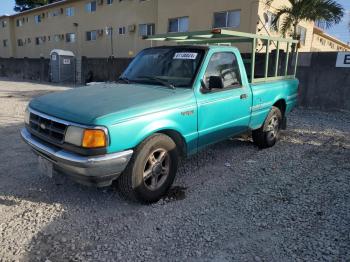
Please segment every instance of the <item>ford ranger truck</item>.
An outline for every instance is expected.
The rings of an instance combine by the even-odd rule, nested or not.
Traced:
[[[21,131],[21,136],[38,156],[40,170],[51,177],[54,172],[66,174],[81,184],[103,187],[111,185],[115,180],[121,194],[130,199],[146,203],[158,201],[170,188],[174,180],[180,158],[189,156],[208,146],[251,130],[254,143],[261,148],[272,147],[277,141],[286,115],[294,108],[297,102],[298,80],[294,78],[256,83],[250,83],[240,53],[237,48],[229,46],[190,46],[180,45],[149,48],[142,51],[137,55],[116,83],[100,84],[41,96],[30,101],[25,113],[25,127]]]

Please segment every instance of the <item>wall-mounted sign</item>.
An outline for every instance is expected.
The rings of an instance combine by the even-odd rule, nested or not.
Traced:
[[[337,58],[336,67],[346,67],[350,68],[350,52],[339,52]]]
[[[55,55],[56,54],[52,55],[52,61],[56,61],[57,60],[57,56]]]
[[[68,65],[71,63],[70,60],[71,59],[63,59],[63,64]]]

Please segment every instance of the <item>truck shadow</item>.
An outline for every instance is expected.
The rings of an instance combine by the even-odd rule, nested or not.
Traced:
[[[280,155],[280,151],[293,151],[301,153],[298,158],[310,158],[315,155],[344,168],[350,168],[344,161],[350,159],[349,132],[340,131],[335,135],[322,133],[322,126],[311,131],[293,128],[289,131],[283,132],[282,140],[274,149],[258,150],[249,139],[231,139],[215,145],[186,160],[181,163],[175,185],[187,194],[187,198],[177,192],[181,196],[169,196],[183,201],[171,201],[163,200],[151,206],[143,206],[125,201],[119,196],[114,187],[99,189],[81,186],[63,177],[57,177],[53,180],[39,175],[36,166],[36,158],[20,138],[19,131],[22,125],[14,125],[0,126],[0,160],[0,180],[0,207],[18,209],[13,217],[9,216],[3,222],[15,221],[15,224],[33,223],[32,232],[22,250],[12,255],[10,259],[19,259],[23,261],[68,261],[103,260],[137,260],[136,254],[146,260],[164,253],[163,244],[159,243],[159,251],[147,248],[165,236],[169,242],[177,242],[177,232],[184,226],[182,221],[198,215],[197,210],[203,210],[202,204],[208,201],[207,207],[213,214],[224,212],[228,207],[220,204],[220,197],[239,195],[241,199],[234,198],[236,202],[233,207],[240,211],[256,190],[266,190],[271,197],[264,200],[272,202],[276,205],[287,205],[292,201],[293,193],[285,191],[276,192],[269,184],[269,182],[283,189],[284,183],[294,183],[292,177],[286,182],[281,181],[275,176],[270,176],[275,172],[288,173],[287,169],[279,168],[287,159]],[[257,202],[257,210],[253,209],[248,213],[234,213],[229,221],[236,223],[238,227],[259,231],[258,226],[248,223],[248,216],[261,214],[258,205],[268,205],[264,202]],[[288,253],[274,250],[273,254],[260,239],[251,239],[262,245],[254,251],[267,259],[284,255],[288,258]],[[3,232],[2,238],[12,238],[13,226],[8,226]],[[193,244],[193,250],[200,250],[204,232],[200,231],[198,235],[198,244]],[[239,240],[246,241],[239,232],[232,232],[230,236]],[[177,213],[178,208],[188,209],[186,213]],[[211,227],[209,220],[204,222],[205,227]],[[268,152],[268,163],[262,162]],[[218,186],[224,191],[222,196],[218,190]],[[159,215],[165,219],[160,224]],[[216,196],[214,203],[210,196]],[[260,180],[257,188],[256,179]],[[176,248],[182,248],[181,243]],[[313,166],[304,166],[305,169]],[[130,239],[134,240],[131,244]]]

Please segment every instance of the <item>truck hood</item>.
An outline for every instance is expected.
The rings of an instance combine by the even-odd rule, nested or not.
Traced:
[[[86,125],[108,125],[112,124],[142,115],[161,111],[177,107],[183,107],[194,103],[194,97],[192,89],[180,88],[173,90],[163,86],[146,85],[136,84],[102,84],[72,89],[67,91],[49,94],[34,99],[30,102],[29,107],[42,113],[64,120]]]

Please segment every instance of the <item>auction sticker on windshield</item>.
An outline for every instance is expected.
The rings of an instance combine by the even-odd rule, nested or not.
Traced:
[[[176,59],[191,60],[195,60],[197,58],[198,54],[198,53],[182,52],[180,53],[175,53],[174,58],[172,59]]]

